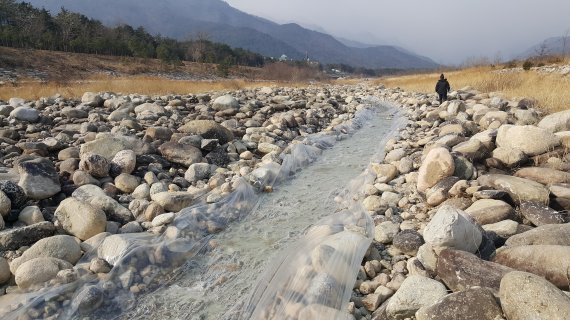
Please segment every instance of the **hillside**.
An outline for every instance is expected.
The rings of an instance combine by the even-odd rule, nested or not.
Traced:
[[[251,50],[267,56],[277,57],[284,54],[293,59],[302,59],[307,55],[313,60],[317,60],[322,63],[342,63],[357,67],[376,69],[381,68],[420,69],[434,68],[438,65],[431,60],[405,51],[393,46],[379,46],[368,48],[355,48],[344,44],[328,34],[310,30],[293,23],[281,25],[240,11],[220,0],[166,0],[162,1],[138,0],[102,0],[96,1],[54,0],[30,0],[29,2],[38,7],[43,7],[56,13],[63,7],[69,10],[79,12],[93,18],[100,20],[109,25],[115,25],[125,23],[135,27],[142,26],[153,34],[159,34],[180,39],[187,39],[198,34],[206,34],[210,40],[222,42],[232,46]]]
[[[570,50],[570,37],[553,37],[546,39],[542,42],[534,45],[519,55],[517,58],[523,59],[528,58],[533,56],[544,55],[558,55],[567,54]]]

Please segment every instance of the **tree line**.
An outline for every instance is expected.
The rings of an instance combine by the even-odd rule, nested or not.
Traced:
[[[0,0],[0,45],[2,46],[71,52],[147,58],[158,58],[165,62],[172,63],[183,61],[190,61],[204,63],[217,63],[225,66],[234,65],[252,66],[257,67],[263,66],[265,59],[262,55],[238,48],[232,48],[227,45],[209,41],[206,36],[202,35],[193,40],[181,41],[159,35],[152,36],[142,27],[134,28],[128,25],[121,25],[114,27],[104,26],[101,21],[95,20],[78,13],[71,12],[63,8],[55,16],[45,9],[39,9],[26,2],[17,2],[13,0]]]

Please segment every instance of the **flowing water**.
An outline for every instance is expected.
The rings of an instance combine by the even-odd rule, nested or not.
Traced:
[[[209,243],[215,247],[204,255],[198,255],[185,265],[174,280],[153,293],[139,297],[136,307],[120,318],[167,319],[230,319],[236,317],[235,311],[243,307],[258,279],[271,262],[282,254],[284,249],[300,238],[304,231],[323,217],[331,216],[339,208],[338,199],[346,198],[364,183],[361,177],[371,161],[379,161],[386,141],[398,127],[399,122],[394,119],[395,109],[390,105],[376,101],[377,107],[373,116],[351,135],[342,139],[320,154],[316,161],[297,173],[293,177],[275,185],[273,192],[262,195],[253,211],[241,221],[231,224],[223,231],[212,238]]]

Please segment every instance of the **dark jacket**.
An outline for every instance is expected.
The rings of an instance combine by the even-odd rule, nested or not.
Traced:
[[[441,95],[446,95],[450,90],[450,85],[447,79],[440,79],[437,83],[435,89],[436,92]]]

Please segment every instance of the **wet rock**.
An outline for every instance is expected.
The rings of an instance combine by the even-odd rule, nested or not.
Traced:
[[[545,205],[541,203],[533,202],[528,202],[526,201],[521,203],[520,207],[520,211],[521,215],[527,219],[533,224],[537,226],[552,224],[560,224],[565,223],[567,218],[565,214],[552,209]]]
[[[526,179],[498,174],[491,174],[480,177],[477,181],[480,185],[490,187],[507,192],[515,202],[519,203],[526,201],[543,203],[546,204],[549,200],[549,190],[539,183]]]
[[[498,251],[493,261],[518,270],[528,272],[544,277],[549,281],[560,288],[567,289],[569,284],[567,274],[570,263],[570,247],[555,245],[535,245],[529,246],[525,245],[523,246],[507,247]]]
[[[570,182],[570,173],[558,170],[548,168],[534,167],[530,167],[521,169],[515,173],[515,176],[535,181],[545,185],[551,184],[562,183],[566,183]]]
[[[481,243],[482,239],[482,235],[479,230],[478,226],[465,217],[467,214],[457,209],[447,206],[442,206],[433,217],[429,223],[425,228],[423,232],[424,240],[432,246],[436,252],[440,251],[446,248],[453,248],[470,252],[475,252]]]
[[[97,234],[105,231],[106,225],[106,218],[105,214],[102,210],[95,208],[89,204],[73,198],[68,198],[61,202],[55,212],[55,217],[60,224],[62,228],[66,231],[82,240],[85,240]]]
[[[464,211],[471,216],[478,224],[483,225],[496,223],[508,219],[513,218],[515,213],[514,209],[508,204],[504,202],[499,200],[487,199],[481,199],[472,204],[472,205]]]
[[[193,146],[185,144],[181,144],[176,142],[167,142],[160,146],[159,150],[164,158],[172,162],[180,164],[188,167],[194,163],[198,163],[202,161],[202,155],[201,151],[197,148]]]
[[[218,139],[221,146],[235,139],[231,131],[215,122],[211,120],[194,120],[188,122],[183,126],[179,128],[179,131],[185,133],[194,135],[198,135],[206,139]]]
[[[26,289],[36,285],[39,285],[56,277],[59,271],[73,268],[73,265],[66,261],[60,259],[48,257],[40,257],[28,261],[22,264],[18,269],[15,275],[16,284],[22,289]]]
[[[541,277],[525,272],[511,272],[505,276],[501,282],[500,291],[500,297],[502,308],[507,318],[511,320],[533,319],[542,320],[559,320],[566,319],[570,311],[570,299],[567,295],[545,280]]]
[[[393,240],[393,246],[402,252],[407,255],[414,256],[416,255],[418,250],[420,246],[424,244],[424,240],[420,234],[414,230],[403,230],[396,235]]]
[[[48,257],[60,259],[68,262],[74,264],[81,258],[82,254],[78,239],[65,235],[57,235],[52,237],[41,239],[22,254],[22,256],[13,260],[10,266],[11,271],[15,274],[18,268],[24,263],[33,259],[41,257]]]
[[[520,150],[529,156],[535,156],[546,152],[560,145],[560,138],[556,136],[548,130],[533,126],[525,126],[503,125],[498,130],[496,141],[499,147],[503,147]]]
[[[151,199],[161,206],[165,210],[169,212],[178,212],[183,209],[190,206],[194,201],[196,195],[186,192],[181,191],[179,192],[162,192],[152,195]]]
[[[96,310],[100,307],[104,300],[105,296],[102,290],[98,286],[93,285],[83,287],[81,290],[74,298],[72,302],[72,307],[80,314],[89,314]]]
[[[386,308],[386,314],[392,319],[400,320],[413,317],[418,310],[423,307],[428,307],[435,304],[440,299],[446,295],[447,291],[444,285],[439,282],[429,278],[414,275],[406,278],[398,290],[389,301]]]
[[[570,224],[565,224],[543,225],[528,231],[514,235],[506,241],[505,245],[511,247],[525,245],[553,245],[570,246]]]
[[[485,288],[471,288],[465,291],[447,295],[435,304],[431,306],[421,308],[416,314],[416,320],[453,320],[457,319],[468,320],[495,320],[502,319],[502,310],[497,302],[495,297],[491,291]]]
[[[455,169],[454,161],[448,150],[444,148],[435,148],[430,151],[423,162],[419,170],[417,187],[418,185],[418,191],[424,192],[441,180],[452,175]]]
[[[20,179],[18,184],[22,189],[28,198],[36,200],[40,200],[49,198],[61,191],[61,187],[58,174],[52,162],[45,158],[37,158],[35,159],[23,161],[18,163],[18,170],[20,174]]]
[[[436,271],[438,277],[454,292],[464,291],[473,287],[486,287],[495,291],[499,290],[501,280],[504,275],[514,270],[500,264],[483,260],[473,254],[464,251],[448,249],[442,251],[438,257]]]

